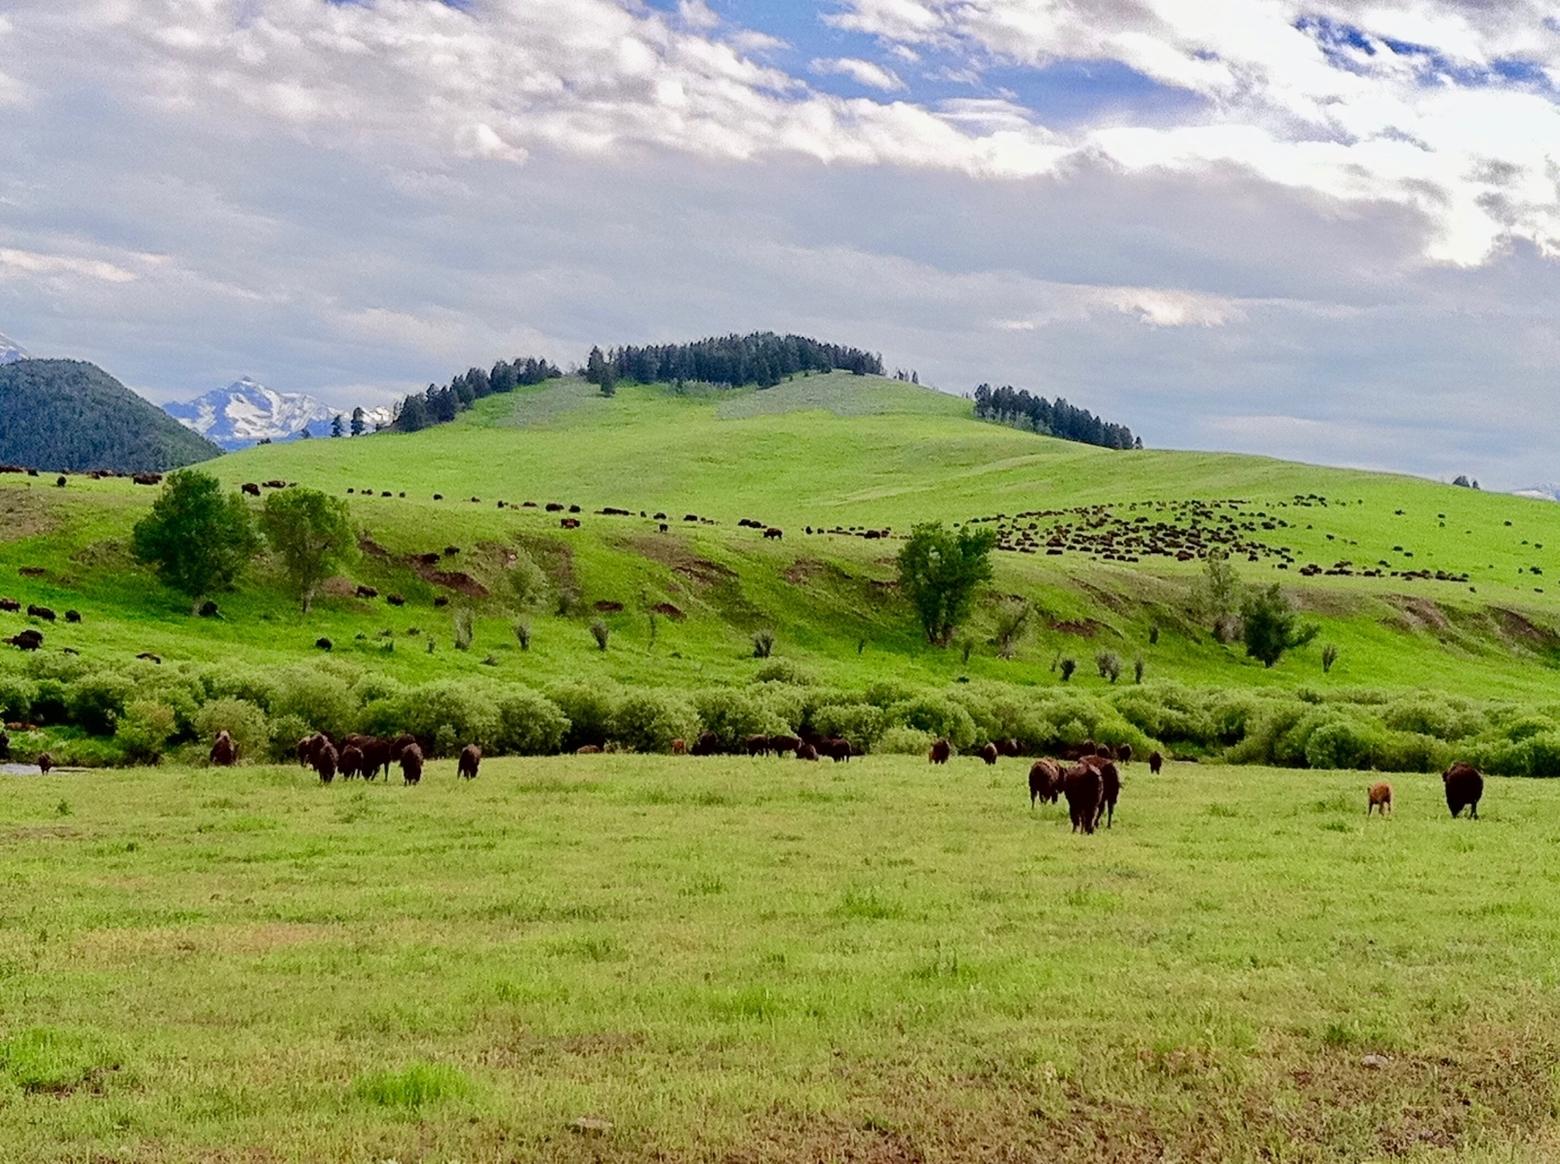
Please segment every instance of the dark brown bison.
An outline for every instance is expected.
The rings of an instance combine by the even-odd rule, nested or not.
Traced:
[[[719,737],[712,731],[704,731],[699,737],[690,750],[691,754],[702,757],[716,755],[719,750]]]
[[[931,745],[928,755],[928,762],[937,765],[942,765],[948,762],[952,751],[950,743],[945,739],[938,739]]]
[[[1478,806],[1483,790],[1483,778],[1478,769],[1464,762],[1455,762],[1442,774],[1447,805],[1453,817],[1457,818],[1465,807],[1469,809],[1470,819],[1478,819]]]
[[[1103,797],[1103,782],[1099,770],[1088,764],[1079,763],[1069,768],[1064,775],[1063,792],[1067,800],[1073,832],[1094,833]]]
[[[1119,763],[1123,765],[1130,763],[1133,755],[1133,749],[1131,745],[1127,743],[1119,744],[1115,749],[1115,760]]]
[[[1029,787],[1032,809],[1040,799],[1053,804],[1057,802],[1063,787],[1063,774],[1060,766],[1051,760],[1042,758],[1035,761],[1029,772]]]
[[[424,760],[423,753],[420,747],[414,742],[404,747],[400,753],[399,761],[403,774],[403,782],[407,785],[415,785],[420,783]]]
[[[776,540],[783,539],[783,531],[778,528],[772,527],[765,530],[764,535],[765,539]]]
[[[377,737],[369,737],[357,745],[363,753],[364,759],[360,770],[365,780],[373,780],[382,770],[388,782],[391,766],[395,758],[391,742]]]
[[[744,745],[745,749],[750,757],[757,757],[767,755],[770,750],[770,738],[766,735],[753,735],[746,738]]]
[[[299,739],[296,745],[296,754],[300,767],[308,768],[312,761],[314,737],[306,737]]]
[[[462,750],[458,759],[458,777],[469,780],[477,778],[482,756],[481,748],[474,744],[468,744]]]
[[[793,753],[802,745],[802,740],[795,736],[787,734],[771,736],[768,741],[768,750],[781,757],[789,753]]]
[[[236,763],[238,755],[238,749],[229,732],[224,729],[219,731],[209,754],[210,763],[215,766],[229,767]]]
[[[327,742],[317,750],[314,756],[314,767],[322,784],[328,784],[332,782],[337,772],[339,756],[337,751],[333,745]]]
[[[797,759],[805,761],[810,761],[815,762],[819,760],[819,753],[817,748],[810,743],[803,743],[796,750],[795,754]]]
[[[0,612],[18,613],[22,609],[19,600],[7,597],[0,597]]]
[[[47,622],[54,622],[57,618],[55,611],[49,608],[34,604],[30,604],[27,608],[27,612],[28,616],[40,619]]]
[[[1393,789],[1391,784],[1387,782],[1377,782],[1368,788],[1367,816],[1378,811],[1384,816],[1391,813],[1393,805]]]
[[[74,609],[70,609],[65,612],[65,622],[72,624],[77,624],[81,623],[82,619],[80,612]]]
[[[10,743],[10,738],[7,732],[2,728],[0,728],[0,762],[5,762],[11,760]]]
[[[822,753],[829,756],[835,762],[848,762],[853,754],[853,749],[848,740],[838,737],[833,737],[823,741],[821,748]]]
[[[362,773],[364,761],[364,756],[360,746],[349,743],[340,750],[338,763],[340,775],[345,779],[352,779]]]
[[[1151,774],[1156,775],[1160,774],[1164,762],[1164,758],[1160,752],[1156,750],[1149,755],[1148,763],[1150,768]]]
[[[244,483],[241,487],[241,491],[246,495],[258,497],[262,494],[258,483]]]
[[[1119,799],[1120,787],[1120,778],[1118,769],[1113,761],[1098,756],[1093,762],[1085,759],[1084,764],[1095,769],[1101,776],[1101,796],[1095,823],[1097,827],[1100,819],[1104,818],[1107,828],[1111,828],[1115,808]]]
[[[571,517],[560,518],[560,528],[568,530],[575,530],[581,527],[580,519]]]
[[[7,640],[12,646],[25,651],[37,651],[43,646],[44,636],[40,631],[32,628],[28,628],[21,631]]]
[[[43,775],[47,775],[54,766],[54,762],[49,753],[45,752],[37,757],[36,763]]]
[[[576,748],[575,755],[595,755],[602,753],[602,747],[595,745],[586,745]]]
[[[989,742],[979,750],[979,756],[986,765],[990,766],[994,765],[998,762],[999,754],[999,749],[995,743]]]
[[[1022,755],[1022,748],[1018,740],[1013,738],[1008,738],[998,742],[998,750],[1003,757],[1016,758]]]

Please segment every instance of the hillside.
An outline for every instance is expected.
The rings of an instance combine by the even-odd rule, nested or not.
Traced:
[[[1020,702],[1055,695],[1127,699],[1139,658],[1148,684],[1356,699],[1369,708],[1410,690],[1547,705],[1560,655],[1560,598],[1550,588],[1560,560],[1560,507],[1413,479],[1224,454],[1102,450],[972,419],[968,401],[888,379],[840,374],[799,377],[769,390],[701,391],[624,384],[612,400],[572,377],[481,400],[457,420],[417,433],[263,446],[219,458],[208,469],[232,486],[285,479],[346,498],[364,539],[362,556],[301,622],[271,568],[260,565],[221,599],[222,620],[200,620],[127,557],[128,530],[155,494],[122,480],[79,480],[58,491],[35,479],[0,476],[0,595],[84,612],[83,624],[45,626],[49,646],[112,662],[150,651],[170,662],[318,665],[317,638],[331,641],[330,669],[415,683],[454,678],[543,687],[565,680],[689,690],[750,681],[769,664],[753,657],[753,635],[773,632],[775,663],[842,690],[884,684],[948,691],[998,684]],[[995,578],[954,650],[927,647],[893,581],[898,540],[915,522],[990,520],[1003,531]],[[1233,548],[1243,582],[1280,582],[1322,632],[1270,671],[1210,637],[1192,601],[1202,551],[1217,543]],[[1008,659],[992,641],[999,608],[1016,598],[1033,604],[1028,632]],[[548,598],[522,612],[510,582],[522,551],[546,573]],[[452,649],[452,614],[465,608],[476,616],[471,650]],[[1126,676],[1114,687],[1094,673],[1097,654],[1120,657]],[[611,633],[610,650],[598,651],[588,628],[599,619]],[[1063,656],[1078,660],[1077,676],[1064,688],[1056,666]],[[1082,711],[1057,711],[1056,731],[1073,732]],[[0,613],[0,639],[28,620]],[[1338,664],[1323,674],[1323,646],[1337,648]],[[529,649],[520,648],[514,623],[529,623]],[[581,528],[561,528],[573,505]]]
[[[0,366],[0,462],[51,471],[79,472],[97,469],[123,472],[160,471],[210,459],[220,451],[94,365],[76,360],[28,360]]]

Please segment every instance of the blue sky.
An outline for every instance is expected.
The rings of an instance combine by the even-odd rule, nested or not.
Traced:
[[[567,364],[596,342],[657,341],[753,327],[801,331],[869,347],[949,391],[1003,381],[1072,400],[1130,424],[1156,446],[1227,448],[1519,486],[1560,476],[1560,438],[1530,420],[1548,414],[1560,356],[1560,31],[1547,0],[1061,0],[461,0],[10,0],[0,14],[0,114],[7,150],[0,176],[0,330],[36,354],[92,358],[153,399],[188,398],[244,375],[343,405],[381,403],[470,365],[529,351]]]

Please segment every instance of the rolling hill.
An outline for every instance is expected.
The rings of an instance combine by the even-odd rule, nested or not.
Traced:
[[[220,451],[92,364],[78,361],[26,359],[0,366],[0,462],[45,470],[76,472],[98,469],[122,472],[161,471],[211,459]]]

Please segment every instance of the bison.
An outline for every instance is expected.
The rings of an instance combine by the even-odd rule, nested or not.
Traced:
[[[18,599],[6,597],[0,597],[0,611],[15,613],[19,613],[21,609],[21,605]]]
[[[1063,792],[1067,800],[1072,831],[1092,834],[1095,830],[1103,795],[1103,779],[1098,769],[1090,765],[1080,763],[1069,768],[1064,775]]]
[[[928,758],[929,763],[936,765],[943,765],[947,763],[951,755],[951,745],[947,740],[940,738],[933,743],[929,749]]]
[[[54,766],[54,761],[48,752],[44,752],[38,756],[36,762],[42,774],[46,776]]]
[[[0,728],[0,762],[4,762],[9,761],[11,757],[10,748],[10,738],[7,732],[2,728]]]
[[[1391,784],[1387,782],[1378,782],[1368,787],[1368,794],[1367,815],[1377,812],[1384,816],[1391,813],[1393,805],[1393,789]]]
[[[1035,761],[1029,772],[1029,787],[1032,809],[1038,800],[1043,800],[1055,804],[1063,788],[1063,776],[1061,768],[1052,760],[1042,758]]]
[[[1095,769],[1101,776],[1101,797],[1095,823],[1097,827],[1100,819],[1104,818],[1107,828],[1111,828],[1115,808],[1119,799],[1120,787],[1120,778],[1118,770],[1113,761],[1101,758],[1092,763],[1085,761],[1086,765]]]
[[[1470,819],[1478,819],[1477,807],[1483,793],[1483,778],[1479,770],[1469,764],[1459,761],[1451,765],[1442,775],[1447,805],[1453,817],[1457,818],[1465,807],[1469,809]]]
[[[712,731],[704,731],[699,737],[690,750],[694,756],[711,756],[717,754],[719,750],[719,737]]]
[[[1010,758],[1015,758],[1021,756],[1022,752],[1022,748],[1019,741],[1013,738],[1008,738],[998,742],[998,748],[1001,755]]]
[[[749,757],[757,757],[767,755],[770,750],[770,738],[766,735],[753,735],[746,738],[744,745]]]
[[[477,777],[482,756],[481,750],[476,744],[468,744],[462,750],[458,759],[458,776],[463,779],[473,779]]]
[[[364,756],[360,746],[349,743],[340,750],[339,757],[339,772],[343,779],[352,779],[363,771]]]
[[[339,756],[337,751],[331,743],[327,742],[314,754],[314,767],[322,784],[328,784],[332,782],[337,772]]]
[[[400,753],[399,761],[403,774],[403,782],[407,785],[415,785],[419,783],[421,778],[424,760],[423,753],[420,747],[415,742],[405,746]]]
[[[999,755],[999,749],[995,743],[989,742],[980,749],[979,756],[986,765],[991,766],[995,765],[998,761]]]
[[[218,732],[209,754],[210,763],[215,766],[228,767],[235,765],[238,755],[238,749],[229,732],[224,729]]]
[[[1126,765],[1131,761],[1133,754],[1132,746],[1128,743],[1124,743],[1117,746],[1115,750],[1115,760],[1122,765]]]
[[[595,755],[602,753],[602,747],[591,744],[587,744],[576,749],[575,755]]]
[[[256,483],[245,483],[240,487],[243,494],[254,497],[260,497],[261,493],[260,486]]]
[[[819,760],[819,753],[817,748],[811,743],[803,743],[796,750],[795,754],[797,759],[805,761],[810,761],[815,762]]]
[[[1156,775],[1160,774],[1164,762],[1164,758],[1160,752],[1156,750],[1149,755],[1148,762],[1151,774]]]
[[[823,741],[820,750],[835,762],[848,762],[853,754],[853,749],[848,740],[838,737],[832,737]]]
[[[74,609],[68,609],[65,613],[65,619],[67,623],[73,624],[77,624],[81,623],[82,619],[80,612]]]
[[[296,754],[300,767],[307,768],[311,766],[315,737],[306,736],[299,739],[296,745]]]
[[[771,736],[768,741],[768,750],[778,756],[783,756],[788,753],[793,753],[802,745],[802,740],[795,736],[787,734]]]
[[[673,755],[685,755],[687,752],[687,745],[685,740],[681,738],[676,738],[671,741],[670,750]]]
[[[35,651],[41,649],[44,639],[42,633],[35,629],[29,628],[21,631],[7,640],[12,646],[25,651]]]
[[[30,604],[27,608],[27,616],[37,618],[47,622],[54,622],[57,618],[55,611],[49,608],[34,604]]]

